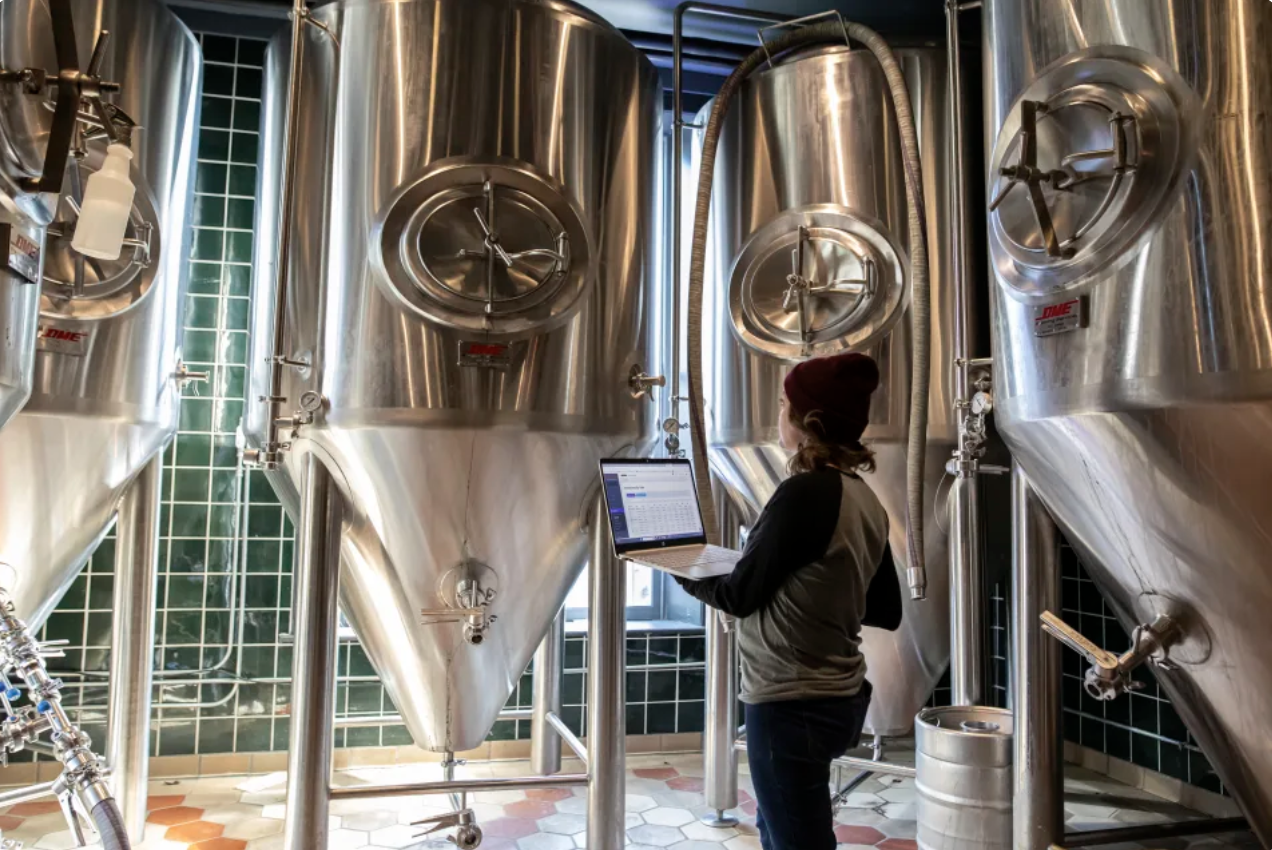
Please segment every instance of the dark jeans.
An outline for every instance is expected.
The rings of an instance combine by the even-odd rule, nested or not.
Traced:
[[[836,844],[829,786],[831,761],[858,744],[870,699],[869,683],[855,697],[785,701],[745,706],[746,741],[750,772],[758,805],[757,825],[763,850],[835,850]]]

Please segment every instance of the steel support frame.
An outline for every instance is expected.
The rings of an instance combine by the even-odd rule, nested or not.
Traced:
[[[592,515],[589,626],[589,702],[587,720],[588,773],[416,783],[407,785],[332,787],[335,671],[341,524],[340,499],[327,469],[313,453],[305,454],[295,582],[297,587],[293,620],[297,647],[293,663],[293,698],[283,850],[312,850],[328,846],[328,812],[332,800],[588,785],[588,847],[598,850],[622,850],[625,843],[625,745],[624,722],[626,567],[614,554],[602,503]],[[558,616],[539,651],[545,658],[545,682],[558,679],[562,620]],[[559,761],[560,734],[553,728],[552,689],[546,686],[542,694],[536,689],[536,712],[542,709],[543,726],[550,730],[544,737],[556,739]],[[539,766],[560,769],[548,746]]]
[[[141,844],[147,813],[149,749],[154,658],[162,480],[162,451],[145,465],[126,491],[117,513],[115,569],[107,727],[106,760],[112,772],[111,788],[131,842]]]

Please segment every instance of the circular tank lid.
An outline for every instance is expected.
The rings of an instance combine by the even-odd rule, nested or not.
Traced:
[[[787,211],[756,232],[741,251],[729,282],[728,301],[734,330],[743,343],[762,354],[792,360],[867,347],[886,334],[901,313],[907,294],[908,269],[902,251],[880,223],[844,207],[826,204]]]
[[[1019,98],[1002,129],[991,160],[989,195],[991,249],[1001,278],[1020,292],[1045,292],[1070,284],[1116,260],[1154,226],[1185,176],[1196,145],[1195,130],[1185,118],[1199,107],[1195,94],[1177,74],[1156,57],[1132,49],[1106,46],[1073,53],[1041,74]]]
[[[578,297],[590,275],[591,248],[582,215],[557,183],[525,163],[504,158],[488,161],[458,158],[437,163],[426,175],[399,193],[382,217],[375,240],[384,273],[396,294],[427,317],[443,325],[462,330],[520,334],[563,317]]]

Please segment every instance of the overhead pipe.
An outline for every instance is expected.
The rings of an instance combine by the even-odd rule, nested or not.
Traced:
[[[900,135],[908,212],[908,232],[912,275],[911,316],[914,329],[909,433],[907,453],[907,536],[909,555],[907,581],[913,599],[926,597],[927,578],[923,546],[924,482],[930,375],[930,297],[925,205],[919,148],[908,89],[901,69],[888,44],[868,27],[839,19],[806,26],[780,36],[751,53],[729,76],[717,94],[703,137],[689,275],[689,301],[688,322],[690,421],[696,484],[709,543],[720,544],[720,533],[711,489],[702,388],[702,321],[706,244],[716,157],[724,116],[745,79],[773,57],[801,47],[850,39],[865,45],[879,61],[890,89]]]

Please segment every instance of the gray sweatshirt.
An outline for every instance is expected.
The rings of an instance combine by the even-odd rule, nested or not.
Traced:
[[[866,677],[866,662],[860,651],[860,634],[863,624],[895,630],[901,618],[900,584],[888,544],[888,516],[872,490],[862,479],[827,468],[794,476],[781,484],[749,534],[746,549],[732,575],[697,582],[680,581],[691,594],[715,608],[738,617],[737,629],[742,672],[741,699],[751,704],[789,700],[856,696]]]

